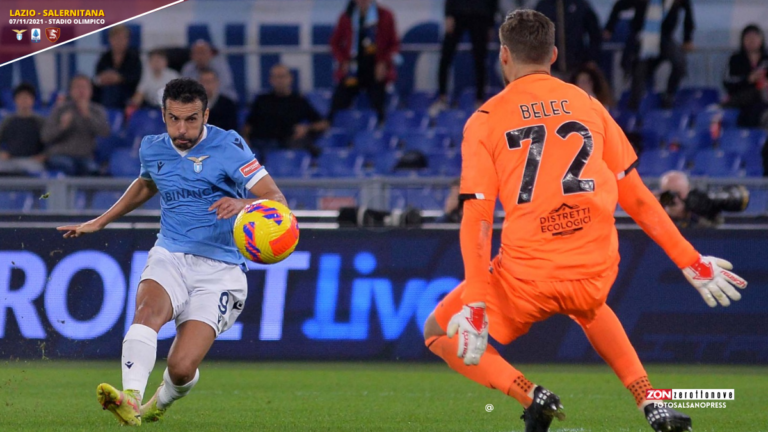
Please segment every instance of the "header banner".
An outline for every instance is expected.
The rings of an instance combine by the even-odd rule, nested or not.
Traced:
[[[38,52],[53,48],[84,36],[137,17],[180,3],[186,0],[135,0],[129,1],[115,0],[4,0],[0,12],[0,67]]]

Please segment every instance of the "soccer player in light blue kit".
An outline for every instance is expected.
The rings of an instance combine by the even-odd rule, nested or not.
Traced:
[[[247,295],[246,262],[234,244],[233,233],[234,216],[254,199],[245,199],[247,190],[260,199],[271,199],[287,205],[285,198],[242,138],[235,131],[227,131],[205,124],[209,114],[205,89],[195,80],[184,78],[170,81],[164,89],[162,109],[168,133],[144,137],[140,149],[141,170],[139,178],[133,182],[117,203],[99,217],[83,224],[59,227],[66,239],[97,231],[143,204],[159,192],[161,199],[161,227],[157,242],[151,250],[138,288],[134,320],[124,339],[122,353],[122,392],[108,384],[99,384],[96,395],[103,408],[112,412],[123,425],[140,425],[142,421],[155,421],[160,419],[172,402],[186,395],[199,380],[198,367],[218,335],[230,328],[242,310]],[[142,407],[142,397],[156,359],[157,333],[164,324],[172,319],[176,322],[177,334],[169,353],[162,383],[152,398]]]

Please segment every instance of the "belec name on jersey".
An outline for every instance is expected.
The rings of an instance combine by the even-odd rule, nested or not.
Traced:
[[[569,104],[569,100],[550,100],[552,101],[545,102],[541,101],[528,104],[521,104],[519,106],[523,120],[527,120],[533,118],[537,119],[546,118],[554,116],[558,116],[564,114],[568,115],[573,114],[565,106]]]

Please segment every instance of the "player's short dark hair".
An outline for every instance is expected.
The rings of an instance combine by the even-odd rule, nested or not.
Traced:
[[[36,98],[36,89],[31,83],[23,82],[14,88],[12,95],[14,98],[18,95],[22,93],[28,93],[33,99]]]
[[[189,78],[176,78],[167,83],[164,89],[162,100],[162,105],[165,110],[166,106],[166,100],[171,100],[185,104],[189,104],[199,100],[202,104],[202,109],[204,113],[207,108],[208,98],[204,87],[196,80]]]
[[[552,21],[542,14],[533,10],[517,10],[509,13],[499,30],[500,39],[502,44],[507,47],[512,55],[517,61],[528,64],[541,64],[548,63],[551,57],[555,42],[555,27]]]

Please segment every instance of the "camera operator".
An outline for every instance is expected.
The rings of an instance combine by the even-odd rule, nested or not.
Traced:
[[[722,211],[740,212],[745,210],[749,202],[749,191],[742,185],[728,186],[715,190],[709,190],[691,189],[688,177],[685,173],[678,171],[669,171],[660,178],[660,193],[659,198],[660,202],[671,219],[680,227],[712,227],[722,224],[723,220]]]

